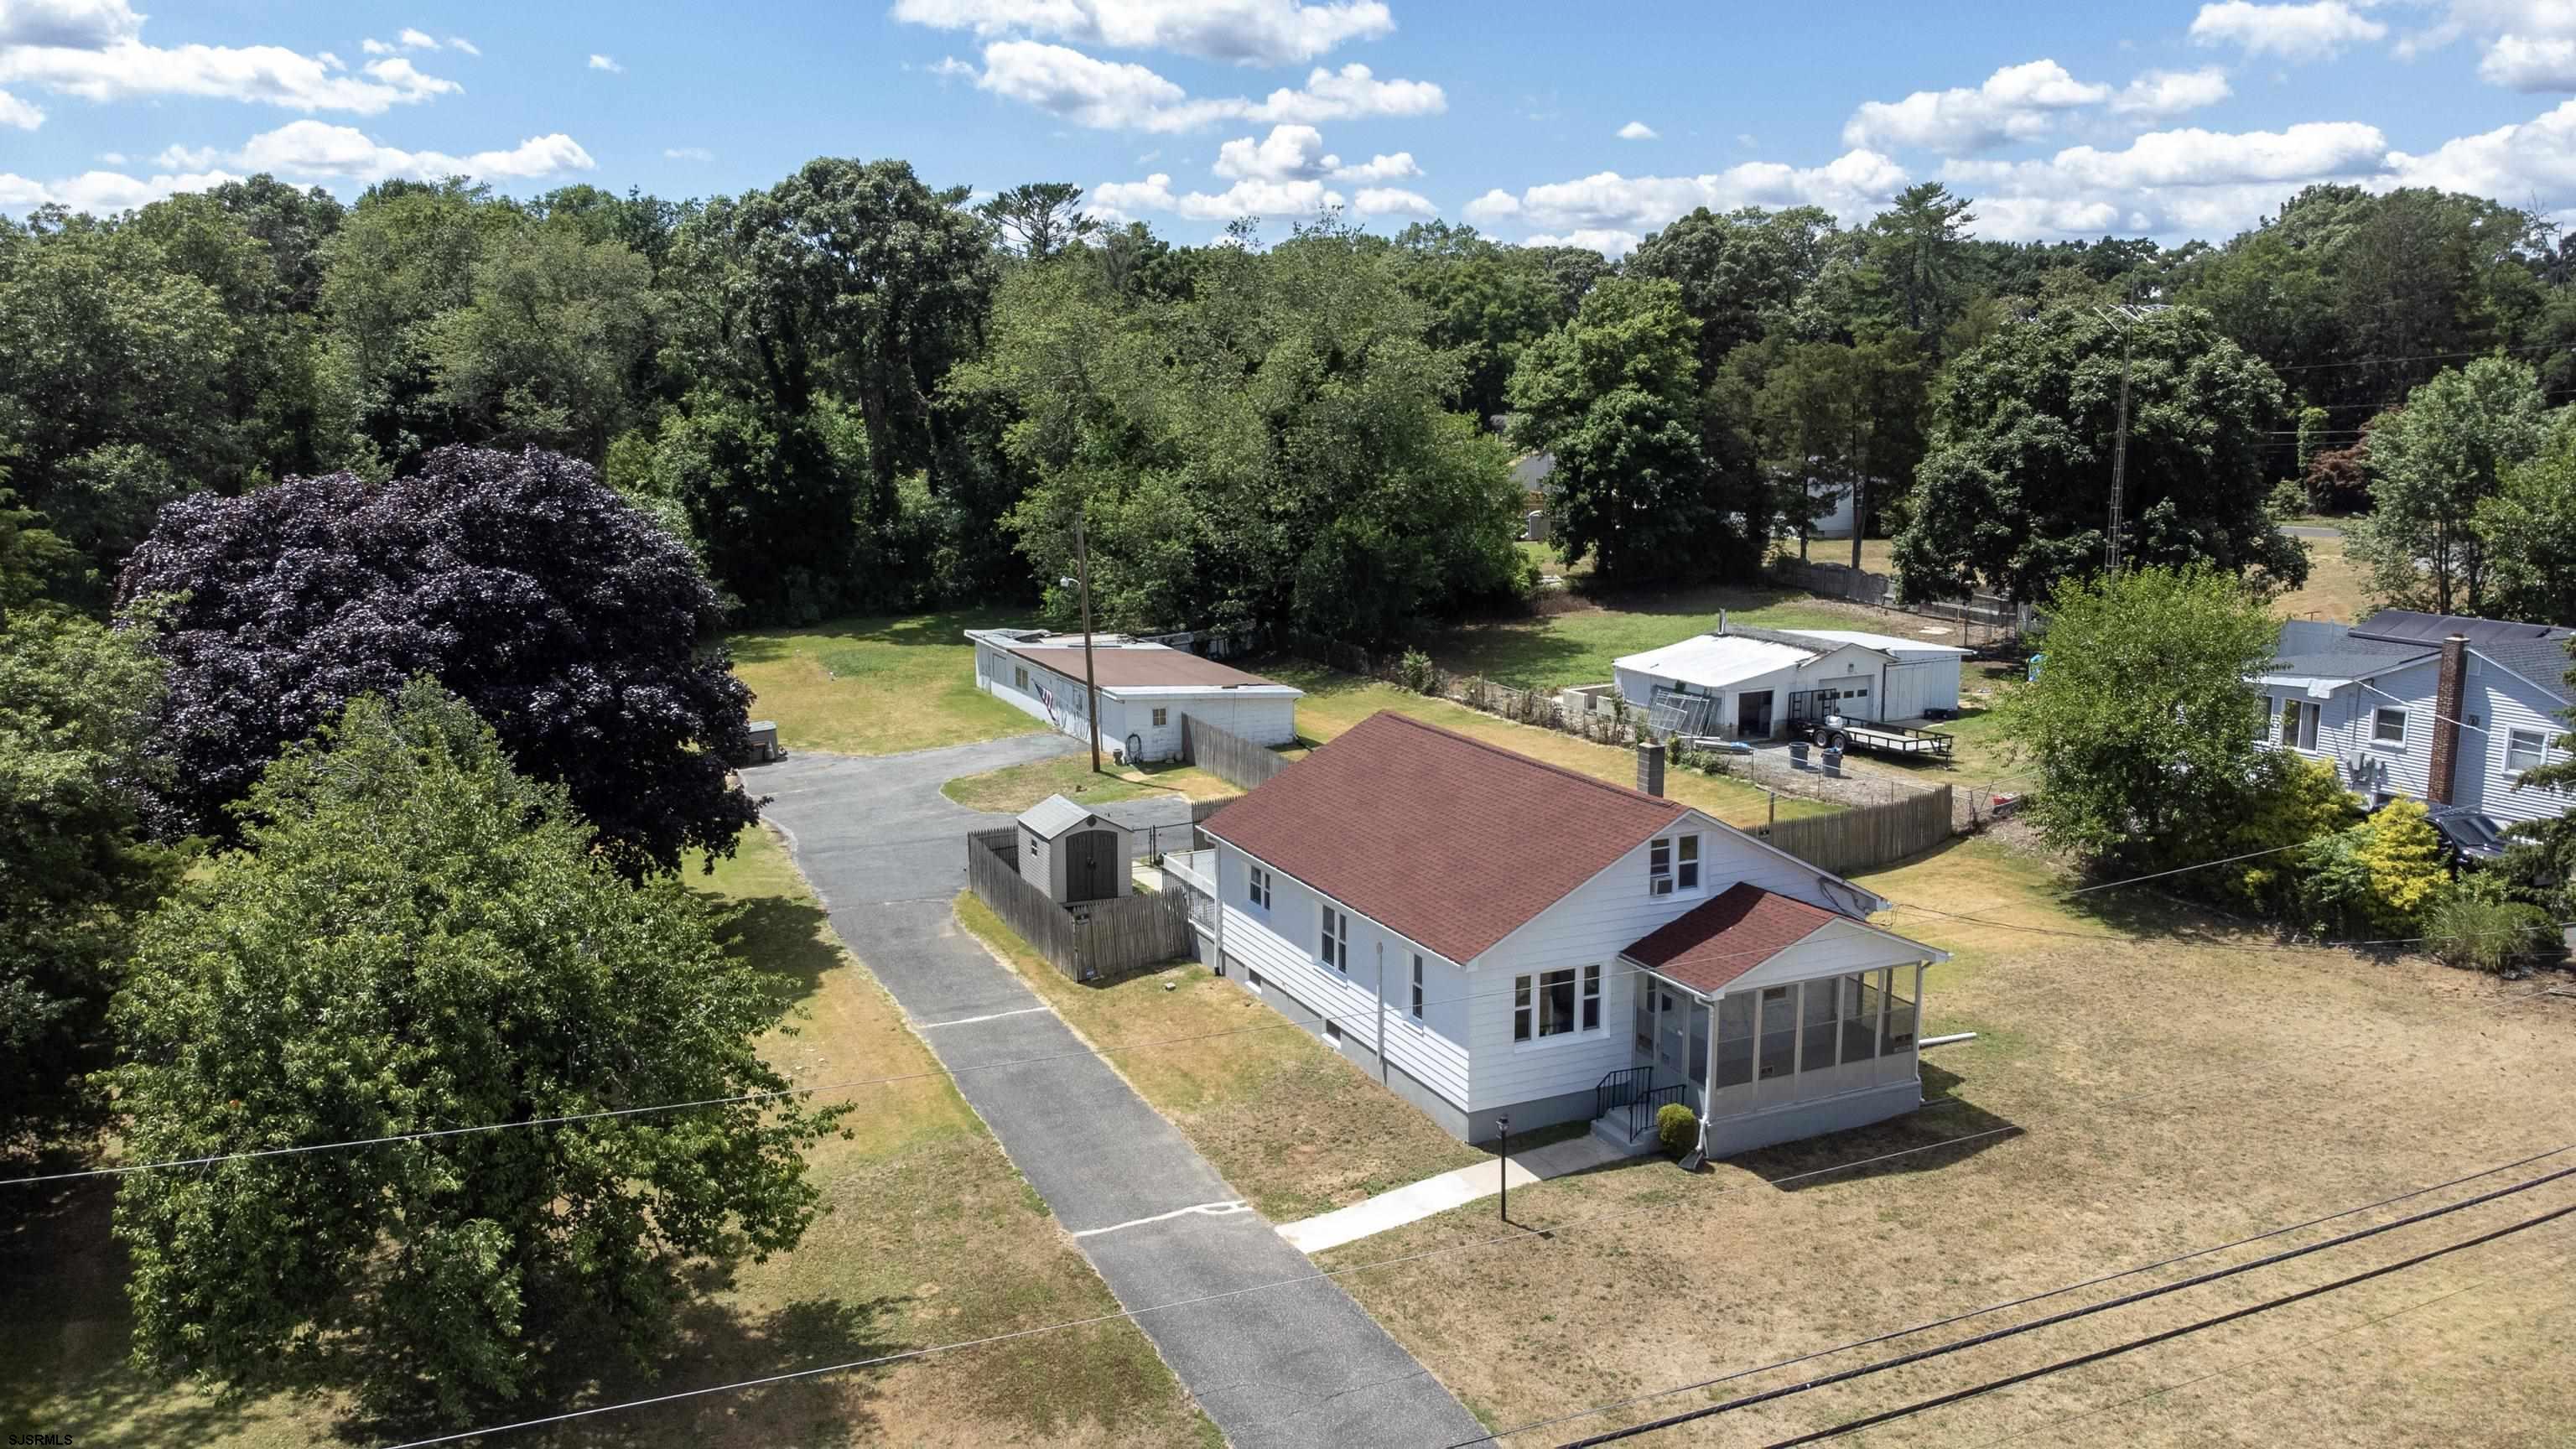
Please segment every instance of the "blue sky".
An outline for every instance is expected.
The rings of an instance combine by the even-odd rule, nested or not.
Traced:
[[[1507,238],[1576,240],[1615,254],[1692,206],[1817,204],[1860,220],[1908,182],[1937,179],[1978,200],[1979,232],[2018,239],[2144,232],[2167,240],[2232,234],[2308,181],[2445,185],[2576,218],[2576,7],[2562,0],[2050,5],[1466,5],[1367,0],[796,0],[719,10],[671,4],[224,1],[137,11],[130,0],[0,0],[0,211],[55,201],[106,211],[258,169],[352,194],[380,176],[470,171],[518,193],[580,180],[680,197],[764,186],[813,154],[906,157],[929,179],[991,189],[1025,180],[1069,180],[1090,188],[1097,208],[1187,240],[1214,236],[1234,214],[1261,214],[1274,235],[1322,203],[1383,229],[1433,214]]]

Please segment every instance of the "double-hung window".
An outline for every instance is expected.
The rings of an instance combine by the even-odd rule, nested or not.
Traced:
[[[2404,746],[2406,740],[2407,713],[2402,708],[2380,707],[2374,711],[2372,742],[2379,745]]]
[[[1347,974],[1348,968],[1349,925],[1346,913],[1335,910],[1329,904],[1320,906],[1320,923],[1318,945],[1318,959],[1321,964]]]
[[[1151,722],[1153,726],[1158,728],[1167,726],[1168,720],[1168,707],[1157,707],[1152,709],[1151,716]]]
[[[2320,707],[2316,703],[2290,698],[2282,701],[2277,738],[2281,747],[2309,751],[2315,750]]]
[[[1030,689],[1029,673],[1025,667],[1014,666],[1014,686],[1017,691],[1027,693]]]
[[[2515,774],[2537,768],[2544,762],[2546,750],[2546,735],[2540,731],[2514,729],[2507,733],[2505,762],[2508,773]]]
[[[1272,896],[1272,883],[1269,871],[1261,867],[1254,866],[1249,868],[1247,878],[1248,887],[1247,896],[1251,904],[1265,910],[1270,907]]]
[[[1416,953],[1411,956],[1410,1001],[1410,1015],[1417,1020],[1423,1019],[1425,1011],[1425,964],[1423,955]]]
[[[1695,834],[1656,838],[1649,843],[1650,895],[1659,896],[1698,890],[1700,879],[1700,836]]]
[[[1514,1040],[1522,1042],[1575,1033],[1598,1031],[1601,1020],[1601,966],[1593,965],[1520,976],[1515,979]]]

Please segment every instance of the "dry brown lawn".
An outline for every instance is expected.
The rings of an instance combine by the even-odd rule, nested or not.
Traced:
[[[1890,924],[1958,954],[1930,974],[1926,1034],[1977,1030],[1979,1040],[1926,1053],[1927,1108],[1894,1124],[1748,1155],[1692,1177],[1656,1161],[1516,1190],[1511,1213],[1528,1234],[1481,1247],[1499,1229],[1490,1201],[1323,1255],[1353,1293],[1490,1424],[1502,1428],[1761,1366],[2377,1200],[2576,1141],[2576,1002],[2414,961],[2277,949],[2142,897],[2114,904],[2142,914],[2078,913],[2050,900],[2051,871],[1990,841],[1971,841],[1867,880],[1906,908]],[[2367,1284],[1892,1424],[1855,1442],[1950,1445],[2564,1445],[2576,1416],[2576,1385],[2559,1346],[2576,1326],[2576,1221],[2565,1220]],[[1786,1399],[1670,1433],[1663,1443],[1751,1444],[1825,1427],[2316,1284],[2576,1201],[2574,1179],[2365,1242],[1870,1379]],[[1868,1348],[1503,1439],[1541,1445],[1876,1360],[2468,1196],[2464,1187],[2233,1252]],[[2573,1153],[2480,1184],[2497,1187],[2576,1161]],[[1802,1175],[1945,1142],[1858,1170]],[[1371,1270],[1365,1265],[1445,1246],[1455,1251]]]
[[[1104,762],[1103,772],[1093,772],[1087,750],[952,779],[943,784],[942,792],[959,803],[981,811],[1016,814],[1056,793],[1088,805],[1161,795],[1177,795],[1192,800],[1228,798],[1241,792],[1229,782],[1198,767],[1176,764],[1121,767]]]
[[[1459,1143],[1348,1060],[1244,990],[1191,962],[1106,984],[1075,983],[1051,966],[970,893],[957,897],[958,919],[1027,981],[1153,1105],[1176,1124],[1237,1191],[1273,1222],[1296,1221],[1488,1156]]]
[[[1113,1297],[1016,1172],[867,970],[845,953],[776,839],[755,829],[712,880],[713,893],[743,906],[733,944],[789,976],[807,1017],[766,1044],[772,1060],[804,1082],[924,1074],[855,1090],[850,1139],[828,1138],[810,1161],[830,1208],[794,1250],[743,1268],[731,1285],[711,1284],[682,1315],[682,1338],[650,1377],[613,1365],[567,1368],[564,1384],[528,1412],[670,1392],[1118,1312]],[[1109,1321],[997,1345],[661,1406],[494,1441],[543,1449],[599,1445],[758,1445],[1215,1444],[1217,1437],[1132,1321]],[[234,1449],[383,1442],[381,1434],[349,1433],[337,1404],[276,1397],[235,1406],[138,1376],[127,1366],[122,1262],[106,1232],[104,1187],[50,1195],[41,1211],[14,1218],[0,1288],[0,1420],[13,1432],[70,1434],[78,1444],[205,1445]]]
[[[2275,612],[2285,618],[2315,618],[2346,623],[2357,622],[2370,612],[2368,581],[2360,565],[2348,558],[2343,539],[2308,539],[2299,540],[2309,549],[2311,568],[2309,578],[2301,589],[2285,594],[2275,601]]]

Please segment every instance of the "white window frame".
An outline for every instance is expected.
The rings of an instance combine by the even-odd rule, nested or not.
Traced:
[[[2381,706],[2374,709],[2370,742],[2375,747],[2403,749],[2407,743],[2408,712],[2403,708],[2392,706]],[[2396,735],[2391,739],[2384,731],[2384,725],[2393,718],[2396,726]]]
[[[1328,903],[1319,903],[1320,915],[1317,954],[1318,962],[1347,976],[1348,971],[1349,923],[1347,913],[1337,910]]]
[[[1679,832],[1673,835],[1656,837],[1650,841],[1648,862],[1649,894],[1653,897],[1696,894],[1701,881],[1701,836],[1694,832]]]
[[[2524,772],[2538,768],[2548,762],[2549,737],[2546,731],[2510,729],[2505,732],[2504,768],[2507,775],[2518,778]],[[2527,752],[2518,749],[2519,740],[2530,739],[2537,741]],[[2531,757],[2528,763],[2515,764],[2517,753],[2528,753]]]
[[[1272,899],[1272,882],[1270,873],[1265,867],[1249,865],[1247,875],[1248,901],[1266,911],[1270,908]]]
[[[1595,1038],[1602,1035],[1602,966],[1594,964],[1578,967],[1559,968],[1516,976],[1514,984],[1513,1039],[1516,1046],[1546,1045],[1568,1040]],[[1572,1014],[1563,1025],[1550,1030],[1552,1014],[1542,1008],[1553,977],[1568,977],[1574,990]]]
[[[1417,1022],[1425,1019],[1425,959],[1419,952],[1411,954],[1410,1005],[1410,1014]]]
[[[1014,687],[1017,692],[1030,693],[1030,681],[1026,666],[1014,665]]]

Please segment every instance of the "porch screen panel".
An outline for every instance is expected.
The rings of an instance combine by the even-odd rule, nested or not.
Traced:
[[[1706,1004],[1694,1002],[1690,1007],[1689,1075],[1692,1082],[1704,1088],[1708,1086],[1711,1010]]]
[[[1730,995],[1721,1000],[1717,1014],[1717,1062],[1714,1089],[1721,1090],[1749,1085],[1753,1079],[1755,1013],[1753,996],[1748,995]]]
[[[1797,992],[1793,986],[1767,987],[1760,992],[1761,1006],[1759,1022],[1758,1078],[1764,1080],[1791,1076],[1795,1069]]]
[[[1885,1051],[1891,1055],[1906,1052],[1914,1048],[1917,1024],[1917,1003],[1912,997],[1919,979],[1916,968],[1897,968],[1892,971],[1889,1004],[1886,1023]]]
[[[1842,1029],[1841,1061],[1849,1063],[1871,1060],[1879,1053],[1879,1021],[1885,994],[1878,983],[1884,978],[1885,971],[1872,971],[1839,978],[1838,984],[1842,1005],[1841,1017]]]
[[[1805,983],[1803,994],[1801,1071],[1809,1073],[1832,1070],[1836,1065],[1839,994],[1834,981],[1820,980]]]

